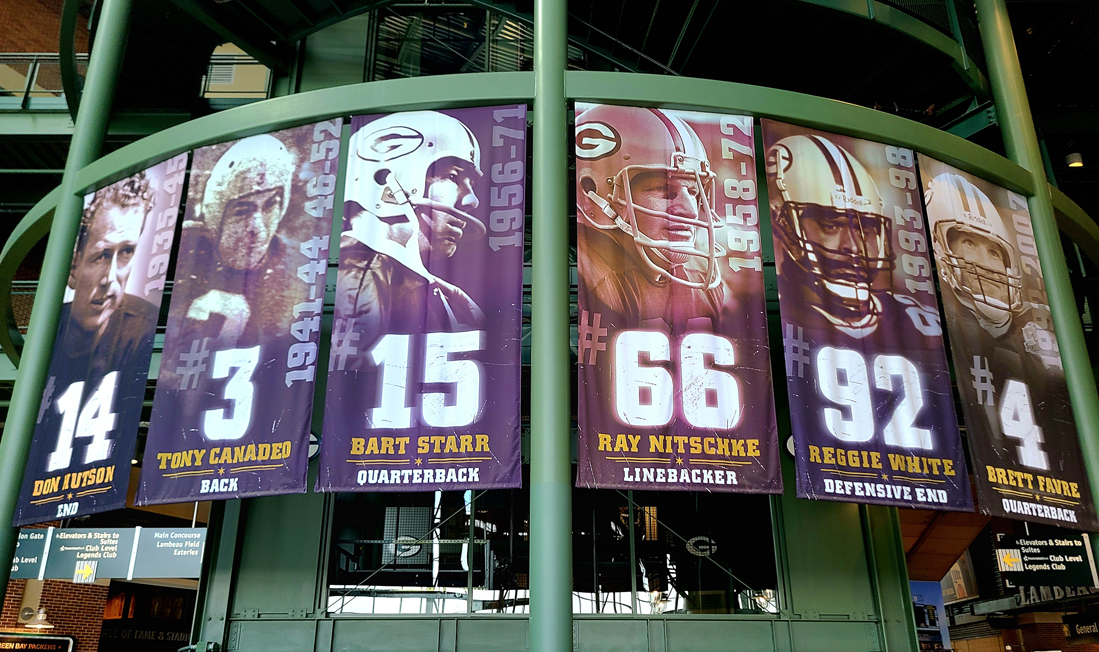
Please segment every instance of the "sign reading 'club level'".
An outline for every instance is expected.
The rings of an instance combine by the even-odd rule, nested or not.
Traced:
[[[426,491],[520,486],[519,419],[521,294],[525,212],[526,111],[524,105],[353,117],[348,160],[318,491]]]

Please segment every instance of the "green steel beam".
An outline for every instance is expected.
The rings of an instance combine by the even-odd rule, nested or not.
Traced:
[[[81,4],[80,0],[64,0],[60,23],[60,34],[59,51],[61,80],[65,100],[71,117],[75,121],[80,101],[81,92],[79,75],[77,68],[75,45],[75,35],[79,16],[78,12]],[[92,45],[89,40],[89,51]]]
[[[534,68],[536,93],[533,107],[532,212],[532,320],[531,377],[530,590],[529,640],[531,652],[571,652],[573,648],[572,606],[571,473],[571,433],[570,330],[568,148],[567,106],[565,99],[565,71],[567,67],[567,0],[534,0]]]
[[[784,90],[711,80],[639,74],[624,75],[610,72],[568,71],[566,75],[566,90],[568,98],[624,104],[628,103],[670,108],[724,110],[787,121],[863,138],[909,147],[1028,196],[1036,192],[1033,177],[1026,169],[980,146],[932,127],[885,112],[824,98]]]
[[[1088,472],[1092,497],[1099,497],[1099,398],[1057,224],[1051,193],[1029,104],[1005,0],[977,0],[978,18],[995,102],[1008,156],[1033,174],[1039,192],[1029,197],[1028,202],[1038,251],[1078,432],[1083,461]]]
[[[77,172],[98,156],[107,131],[115,84],[125,44],[131,0],[105,0],[99,30],[100,44],[91,55],[84,100],[91,109],[79,113],[56,205],[55,216],[43,262],[27,336],[31,344],[19,370],[0,443],[0,593],[6,589],[16,543],[17,529],[11,527],[19,495],[40,401],[46,378],[77,232],[83,209],[83,199],[77,185]]]
[[[0,138],[72,137],[75,126],[72,118],[64,111],[26,111],[20,112],[4,113],[0,125]],[[112,115],[108,131],[108,136],[130,136],[141,137],[182,123],[193,117],[188,113],[125,113]]]

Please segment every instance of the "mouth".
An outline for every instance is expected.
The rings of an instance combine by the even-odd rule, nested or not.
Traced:
[[[674,243],[687,242],[693,241],[693,232],[691,228],[684,225],[673,225],[668,227],[667,232],[667,240]]]

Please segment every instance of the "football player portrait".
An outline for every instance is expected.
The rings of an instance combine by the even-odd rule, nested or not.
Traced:
[[[893,273],[896,267],[891,219],[884,214],[883,200],[869,171],[851,153],[822,135],[795,135],[780,139],[767,153],[767,172],[770,184],[779,191],[770,195],[770,205],[776,240],[776,265],[786,287],[798,290],[798,299],[783,306],[801,307],[796,318],[806,330],[833,331],[853,340],[863,340],[877,335],[882,322],[892,325],[886,337],[892,340],[898,335],[891,329],[901,325],[907,334],[921,339],[931,327],[924,313],[911,318],[910,308],[928,314],[936,309],[923,306],[908,296],[894,294]]]
[[[653,319],[671,319],[669,326],[682,328],[689,319],[709,318],[715,328],[726,296],[718,263],[725,253],[715,239],[715,230],[724,225],[714,212],[716,178],[702,141],[685,121],[674,114],[656,109],[598,105],[576,116],[578,243],[578,268],[587,301],[584,309],[603,314],[603,323],[630,329]]]
[[[950,394],[950,381],[923,220],[919,207],[914,154],[911,150],[764,120],[770,213],[773,227],[787,381],[798,468],[798,496],[809,498],[952,510],[973,509],[953,403],[939,398]],[[908,457],[932,460],[927,467],[909,469],[899,461]]]
[[[363,126],[350,138],[346,201],[350,203],[340,244],[341,264],[338,274],[335,313],[338,319],[354,318],[356,330],[366,335],[359,343],[369,345],[388,332],[475,330],[483,326],[484,317],[478,304],[461,288],[439,277],[439,271],[460,247],[485,236],[485,225],[469,212],[481,205],[474,186],[483,175],[480,165],[481,148],[474,134],[458,119],[432,110],[388,115]]]

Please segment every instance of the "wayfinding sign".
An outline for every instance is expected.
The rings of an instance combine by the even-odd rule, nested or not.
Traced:
[[[12,579],[67,579],[77,583],[93,583],[96,579],[173,578],[197,578],[200,574],[206,532],[205,528],[100,528],[63,529],[51,528],[20,531],[11,575]]]
[[[996,553],[999,570],[1010,587],[1022,586],[1099,587],[1094,559],[1088,535],[1063,532],[1048,536],[1020,536],[1002,535],[996,545]]]

